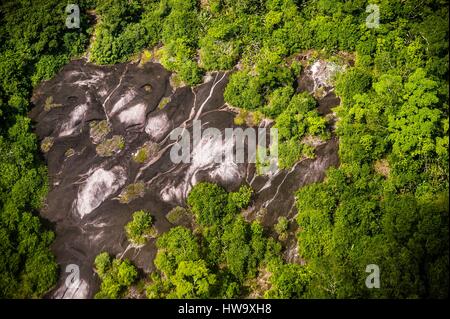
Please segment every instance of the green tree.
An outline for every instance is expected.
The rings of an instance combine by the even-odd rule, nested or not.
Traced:
[[[190,230],[180,226],[171,229],[169,232],[165,233],[157,240],[156,245],[158,249],[158,252],[155,258],[154,262],[157,268],[168,276],[173,274],[176,270],[178,265],[181,261],[194,261],[200,259],[200,249],[197,241]]]
[[[137,270],[133,264],[128,260],[113,259],[112,261],[108,253],[103,252],[97,256],[94,262],[97,274],[98,274],[101,280],[100,290],[96,293],[95,298],[98,299],[116,299],[122,296],[126,288],[133,284],[137,278],[138,274]]]
[[[152,229],[152,219],[151,215],[147,212],[141,210],[133,213],[132,220],[125,226],[125,230],[128,238],[131,242],[138,245],[142,245],[146,242],[146,238],[150,233]]]
[[[265,292],[264,297],[270,299],[298,299],[307,297],[307,293],[311,277],[311,273],[306,266],[302,266],[297,264],[278,264],[272,263],[269,268],[272,273],[270,278],[271,288]]]
[[[171,279],[172,282],[175,287],[175,294],[176,298],[208,298],[210,295],[211,286],[215,284],[216,280],[214,274],[211,274],[203,260],[196,261],[181,261],[174,275]]]
[[[221,187],[216,184],[208,183],[199,183],[192,189],[187,198],[187,202],[198,221],[202,225],[211,225],[219,221],[219,219],[223,216],[228,197],[226,191]]]

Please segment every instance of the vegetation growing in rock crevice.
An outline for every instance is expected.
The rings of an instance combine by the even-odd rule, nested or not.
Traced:
[[[119,195],[118,198],[119,202],[123,204],[127,204],[136,199],[144,196],[145,192],[145,183],[143,182],[138,182],[136,183],[127,185],[122,191]]]
[[[289,222],[287,218],[283,216],[279,217],[277,222],[274,226],[274,229],[275,231],[278,235],[279,240],[284,240],[287,238],[288,234],[287,232],[289,227]]]
[[[46,137],[42,140],[41,145],[41,150],[44,154],[45,153],[49,152],[52,147],[54,143],[54,138],[52,137]]]
[[[112,138],[105,140],[96,146],[96,152],[99,156],[104,157],[110,157],[120,152],[125,146],[125,141],[123,137],[119,135],[114,135]]]
[[[54,103],[53,98],[54,97],[50,96],[46,98],[44,106],[44,110],[46,111],[50,111],[50,110],[55,108],[62,107],[62,104],[56,103]]]
[[[163,97],[158,105],[159,110],[160,109],[164,109],[166,105],[170,102],[170,98],[168,97]]]
[[[156,143],[150,142],[146,142],[142,147],[137,150],[135,154],[133,154],[133,160],[138,163],[142,164],[148,161],[156,155],[159,150],[159,145]]]

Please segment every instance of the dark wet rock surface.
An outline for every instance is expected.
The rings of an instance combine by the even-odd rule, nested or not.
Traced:
[[[338,143],[335,137],[319,145],[316,150],[316,158],[303,160],[287,171],[279,171],[271,177],[255,175],[255,164],[213,163],[212,155],[225,149],[210,142],[203,151],[193,151],[191,163],[174,164],[170,158],[171,145],[176,142],[169,138],[170,132],[179,126],[192,133],[193,119],[202,120],[203,129],[212,126],[221,130],[233,127],[234,114],[224,103],[223,94],[229,75],[224,73],[213,73],[206,77],[204,83],[194,88],[185,87],[174,90],[170,85],[170,73],[158,64],[149,63],[141,67],[133,63],[99,67],[79,60],[66,65],[55,78],[42,84],[34,91],[33,102],[35,107],[30,113],[40,140],[53,137],[53,146],[44,155],[48,164],[50,188],[46,204],[40,214],[54,225],[56,239],[52,248],[61,267],[61,275],[57,287],[47,296],[51,298],[91,298],[97,290],[99,282],[93,270],[93,262],[98,253],[105,251],[117,256],[129,258],[146,274],[154,269],[155,239],[150,239],[145,246],[137,248],[130,245],[125,236],[124,225],[129,222],[134,211],[142,209],[149,211],[153,216],[159,234],[174,226],[164,217],[173,207],[185,205],[186,196],[193,185],[201,181],[215,181],[229,190],[235,190],[243,183],[248,183],[255,189],[253,205],[244,213],[247,219],[252,220],[259,216],[264,226],[271,231],[279,216],[295,217],[294,192],[301,186],[322,180],[328,167],[338,165]],[[105,120],[110,124],[103,141],[119,136],[123,138],[123,145],[113,145],[113,156],[100,156],[96,150],[101,141],[92,138],[91,125]],[[129,184],[144,183],[144,193],[128,203],[119,203],[118,196]],[[77,264],[80,268],[81,286],[68,290],[64,283],[67,275],[64,271],[68,264]],[[157,153],[142,163],[135,162],[133,155],[147,143],[158,143]],[[295,224],[286,243],[285,258],[293,262],[301,262],[296,255]],[[331,92],[318,102],[321,113],[328,114],[331,107],[340,103]],[[160,101],[167,96],[170,100],[163,108],[159,108]],[[49,96],[56,107],[48,107]]]

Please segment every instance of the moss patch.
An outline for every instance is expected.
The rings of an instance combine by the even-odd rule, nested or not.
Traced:
[[[142,66],[150,61],[151,61],[152,57],[152,52],[146,49],[142,52],[139,65]]]
[[[43,153],[47,153],[50,150],[54,143],[54,138],[52,137],[46,137],[42,140],[41,145],[41,150]]]
[[[170,223],[174,224],[178,224],[183,221],[189,216],[187,211],[185,208],[178,206],[174,208],[166,214],[166,218]]]
[[[54,97],[50,96],[46,98],[44,106],[44,110],[48,112],[49,111],[52,109],[60,107],[62,107],[62,104],[54,103],[53,98]]]
[[[104,140],[106,136],[110,133],[111,129],[109,124],[107,120],[103,120],[101,121],[96,121],[90,122],[90,135],[91,139],[94,144],[97,144]]]
[[[135,154],[133,154],[133,160],[136,162],[141,164],[146,162],[157,154],[159,150],[159,145],[155,143],[152,142],[148,142],[145,144],[140,148],[139,148]]]
[[[170,101],[170,98],[168,97],[163,97],[160,102],[158,106],[159,109],[163,109]]]
[[[116,154],[122,150],[125,146],[124,138],[122,136],[116,135],[109,139],[104,141],[98,145],[97,144],[96,150],[97,154],[102,157],[107,157],[112,156]]]
[[[145,193],[145,184],[142,182],[137,182],[139,183],[131,184],[125,187],[119,195],[119,202],[123,204],[125,204],[131,202],[131,201],[140,197],[143,197]]]

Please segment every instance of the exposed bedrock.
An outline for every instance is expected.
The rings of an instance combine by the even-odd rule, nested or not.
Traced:
[[[57,287],[47,296],[53,298],[91,298],[97,290],[99,282],[93,270],[93,261],[98,253],[106,251],[117,256],[130,258],[144,273],[154,270],[155,239],[150,239],[145,246],[136,248],[128,244],[123,227],[131,218],[132,212],[142,209],[149,211],[154,216],[155,226],[160,234],[173,226],[164,218],[168,211],[178,205],[184,206],[186,197],[192,186],[201,181],[216,181],[229,190],[235,190],[243,183],[249,183],[255,190],[255,197],[251,207],[243,214],[251,221],[263,210],[262,223],[268,227],[274,226],[279,216],[295,217],[294,192],[303,185],[322,180],[328,167],[338,164],[337,141],[334,137],[316,148],[316,158],[300,161],[291,170],[278,171],[272,176],[256,176],[254,164],[239,164],[227,161],[214,163],[215,155],[233,151],[233,145],[219,143],[206,137],[200,141],[204,148],[193,145],[190,163],[174,164],[170,157],[170,150],[175,141],[170,139],[169,133],[179,127],[192,134],[194,120],[201,120],[202,128],[216,128],[222,131],[233,126],[234,113],[224,104],[223,93],[229,76],[225,72],[213,73],[206,77],[204,83],[194,88],[185,87],[174,89],[170,86],[170,73],[158,64],[147,63],[143,67],[133,63],[99,67],[78,59],[66,65],[54,79],[43,83],[35,90],[33,98],[34,107],[29,116],[35,121],[35,129],[40,139],[49,138],[53,142],[44,155],[48,163],[50,190],[42,215],[54,225],[56,239],[52,248],[61,267],[61,275]],[[127,186],[139,182],[145,185],[143,196],[138,196],[126,204],[119,200],[119,195]],[[79,265],[81,282],[75,287],[67,287],[65,268],[71,264]],[[294,249],[295,236],[291,235],[286,244],[286,259],[298,262]],[[147,158],[136,162],[135,156],[140,149],[152,146]],[[331,104],[335,106],[338,101],[335,97]]]

